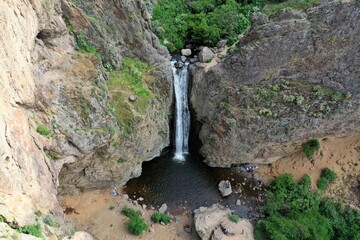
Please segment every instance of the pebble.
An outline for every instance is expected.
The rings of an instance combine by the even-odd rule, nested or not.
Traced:
[[[133,95],[132,94],[129,98],[129,100],[133,102],[136,101],[137,97]]]
[[[144,199],[143,197],[140,197],[136,200],[141,201],[145,200]]]

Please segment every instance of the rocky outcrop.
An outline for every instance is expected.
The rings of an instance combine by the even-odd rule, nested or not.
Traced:
[[[65,165],[60,175],[61,183],[61,189],[65,193],[74,188],[87,188],[108,186],[112,184],[123,184],[129,179],[140,175],[142,161],[147,161],[160,154],[161,150],[169,144],[169,138],[168,117],[172,98],[170,57],[167,51],[159,42],[156,36],[152,33],[147,10],[143,1],[130,2],[125,1],[107,2],[77,1],[76,5],[67,1],[62,1],[62,8],[69,27],[74,28],[74,34],[84,34],[91,43],[96,46],[104,64],[110,64],[115,68],[121,65],[123,56],[128,56],[142,60],[152,65],[151,70],[154,79],[148,86],[154,97],[148,100],[146,108],[140,111],[136,110],[137,102],[122,100],[131,110],[133,117],[128,120],[132,125],[133,133],[125,135],[113,116],[109,110],[109,100],[110,96],[106,88],[108,77],[93,57],[79,55],[78,64],[70,66],[62,64],[56,68],[65,67],[59,71],[63,73],[74,72],[81,72],[80,76],[58,76],[58,80],[64,79],[68,81],[57,81],[62,83],[63,89],[58,86],[50,91],[55,95],[41,97],[56,115],[57,121],[53,126],[59,129],[60,133],[56,138],[58,146],[63,146],[58,151],[63,155],[75,155],[77,161]],[[55,98],[60,100],[58,104],[53,104]],[[54,74],[49,70],[48,76]],[[129,92],[130,96],[135,93]]]
[[[142,161],[150,160],[169,144],[168,116],[171,103],[171,67],[168,60],[169,54],[151,31],[147,9],[143,1],[103,1],[97,2],[82,0],[75,2],[64,0],[43,1],[35,0],[28,2],[16,0],[5,0],[0,2],[0,39],[0,172],[0,213],[8,222],[16,220],[17,225],[34,224],[36,216],[34,212],[38,210],[55,218],[61,225],[61,230],[67,226],[56,198],[58,185],[62,193],[69,193],[80,188],[100,187],[124,183],[130,178],[140,175]],[[152,80],[145,84],[151,95],[142,106],[135,105],[140,101],[129,102],[128,97],[134,94],[129,90],[123,91],[124,96],[121,100],[130,110],[132,118],[127,118],[135,130],[125,136],[123,126],[119,126],[113,110],[109,105],[112,94],[108,91],[109,75],[104,68],[120,70],[125,56],[148,63],[148,70],[145,74]],[[87,52],[80,49],[80,43],[92,50]]]
[[[285,10],[269,17],[261,14],[254,15],[252,28],[240,39],[238,44],[222,62],[206,70],[199,65],[192,66],[193,84],[191,100],[199,121],[202,125],[200,136],[203,145],[201,152],[206,158],[206,162],[211,166],[229,167],[233,164],[252,163],[271,163],[284,156],[301,150],[301,144],[311,138],[321,138],[347,132],[360,126],[359,113],[360,88],[359,83],[360,74],[358,66],[360,65],[359,45],[360,37],[360,3],[356,1],[324,1],[302,12]]]
[[[251,224],[247,219],[243,219],[236,223],[230,221],[229,217],[231,213],[230,209],[224,207],[219,204],[215,204],[208,208],[206,207],[201,207],[194,211],[194,221],[196,230],[202,240],[217,239],[221,239],[225,240],[228,239],[249,240],[254,239],[253,234],[253,228]]]

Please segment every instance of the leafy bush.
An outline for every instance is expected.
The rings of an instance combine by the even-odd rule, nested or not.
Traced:
[[[237,223],[240,219],[240,217],[239,216],[235,214],[231,214],[230,216],[229,214],[229,219],[233,222]]]
[[[21,233],[32,235],[36,237],[42,238],[43,236],[41,231],[41,227],[39,223],[38,223],[34,225],[26,225],[17,229],[18,232]]]
[[[333,93],[331,97],[333,101],[337,102],[341,100],[343,96],[343,94],[339,92],[334,92],[336,93]]]
[[[159,223],[162,222],[166,224],[168,224],[170,222],[170,218],[167,214],[158,212],[156,212],[152,214],[151,218],[155,223]]]
[[[259,209],[266,217],[257,224],[255,230],[255,238],[258,240],[275,240],[322,239],[359,239],[360,219],[360,212],[349,207],[343,208],[340,203],[335,203],[330,199],[322,199],[321,192],[315,191],[313,192],[309,191],[311,184],[310,177],[305,174],[297,184],[291,174],[283,174],[276,178],[271,184],[266,195],[266,203]],[[333,174],[329,174],[329,170],[325,170],[326,176],[331,175],[330,179],[334,179]],[[324,186],[330,182],[324,176],[320,179],[325,179]]]
[[[75,38],[77,45],[78,50],[83,53],[87,53],[96,54],[97,50],[96,49],[92,44],[88,42],[84,34],[80,33],[81,34],[75,34]]]
[[[39,210],[37,210],[33,213],[38,217],[40,217],[42,214],[43,213]]]
[[[5,222],[5,216],[4,218],[1,214],[0,216],[0,222]]]
[[[317,185],[318,189],[322,190],[323,191],[327,189],[329,185],[329,181],[325,178],[321,177],[322,178],[319,178]]]
[[[174,0],[159,0],[154,9],[153,18],[154,30],[160,39],[168,48],[171,52],[181,48],[187,43],[191,43],[199,45],[207,45],[214,46],[219,40],[224,38],[228,39],[229,46],[236,41],[238,35],[246,30],[250,24],[251,13],[264,6],[264,0],[246,0],[242,1],[228,0],[194,0],[190,1]]]
[[[313,92],[316,97],[323,97],[325,94],[324,89],[319,85],[317,85],[313,87]]]
[[[138,216],[132,216],[127,222],[128,228],[131,233],[136,235],[140,235],[148,229],[148,225],[146,224],[144,219]]]
[[[321,177],[327,179],[330,183],[334,182],[337,178],[337,174],[332,170],[326,167],[327,168],[322,169],[321,173]]]
[[[304,153],[307,158],[308,156],[308,158],[313,156],[316,149],[317,151],[320,147],[320,143],[317,139],[313,139],[306,142],[307,143],[302,144],[303,152]]]
[[[141,235],[142,233],[148,229],[148,225],[146,224],[144,219],[141,216],[141,212],[133,209],[126,206],[124,206],[122,210],[122,213],[126,216],[130,218],[126,223],[130,232],[133,234],[137,235]]]
[[[44,136],[49,137],[51,134],[51,130],[45,126],[43,125],[39,125],[36,130],[38,133]]]
[[[46,216],[43,220],[43,222],[49,226],[57,228],[60,227],[60,224],[54,220],[49,216]]]
[[[141,212],[139,210],[135,210],[126,206],[124,206],[122,210],[122,213],[126,216],[130,218],[133,217],[139,217],[141,216]]]

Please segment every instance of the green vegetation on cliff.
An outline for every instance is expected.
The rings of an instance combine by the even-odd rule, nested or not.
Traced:
[[[320,1],[321,0],[290,0],[286,1],[282,0],[268,0],[263,10],[264,13],[268,15],[270,15],[283,9],[303,9],[312,5]]]
[[[264,4],[264,0],[243,0],[239,1],[231,0],[194,0],[190,1],[178,0],[159,0],[154,10],[153,17],[153,21],[155,32],[163,43],[172,51],[184,47],[185,43],[190,43],[202,45],[214,46],[220,40],[225,38],[229,40],[229,44],[233,43],[237,40],[237,36],[249,27],[250,23],[250,19],[252,12],[260,10]]]
[[[149,101],[153,96],[147,84],[153,82],[154,78],[151,74],[151,66],[144,62],[127,57],[123,58],[123,64],[120,70],[109,72],[109,78],[108,87],[110,94],[110,101],[109,105],[110,109],[114,114],[118,124],[122,131],[122,136],[125,137],[133,133],[134,127],[139,121],[141,117],[141,113],[147,108]],[[132,101],[128,100],[130,96],[136,96],[136,100]]]
[[[323,197],[322,191],[315,190],[310,191],[311,181],[309,175],[304,175],[298,183],[296,182],[291,174],[283,174],[273,181],[268,189],[266,202],[260,211],[267,216],[257,224],[255,231],[256,240],[279,240],[320,239],[324,240],[331,239],[360,239],[360,213],[356,210],[349,207],[344,207],[339,203],[335,203],[331,199]],[[319,183],[323,179],[334,181],[337,175],[329,169],[323,169]]]

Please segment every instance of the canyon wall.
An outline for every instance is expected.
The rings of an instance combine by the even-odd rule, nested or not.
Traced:
[[[259,13],[254,15],[252,27],[242,36],[234,49],[218,64],[208,69],[199,64],[192,66],[193,85],[191,100],[201,126],[200,138],[203,144],[201,151],[210,166],[228,167],[233,164],[256,163],[270,163],[296,151],[301,151],[301,143],[313,138],[324,138],[328,136],[349,132],[360,126],[359,115],[360,87],[359,83],[360,73],[360,1],[323,1],[303,11],[284,10],[269,17]]]
[[[172,101],[171,70],[168,53],[151,30],[149,6],[141,1],[64,1],[56,0],[5,0],[0,2],[0,78],[0,213],[8,222],[16,220],[19,225],[33,224],[36,217],[33,212],[39,210],[46,214],[50,214],[62,223],[62,210],[59,206],[56,198],[58,186],[61,193],[74,193],[77,189],[110,186],[124,183],[130,178],[140,175],[142,161],[149,160],[160,154],[161,150],[169,144],[169,129],[168,118]],[[119,101],[126,107],[134,131],[125,135],[116,118],[114,111],[109,105],[113,95],[108,91],[109,75],[121,68],[125,56],[148,65],[148,72],[138,75],[144,79],[148,74],[151,81],[144,83],[151,96],[142,102],[141,111],[136,108],[136,103],[141,101],[131,90],[126,90]],[[97,51],[81,51],[79,40],[86,40],[85,46]],[[128,95],[135,95],[135,100],[130,101]]]

